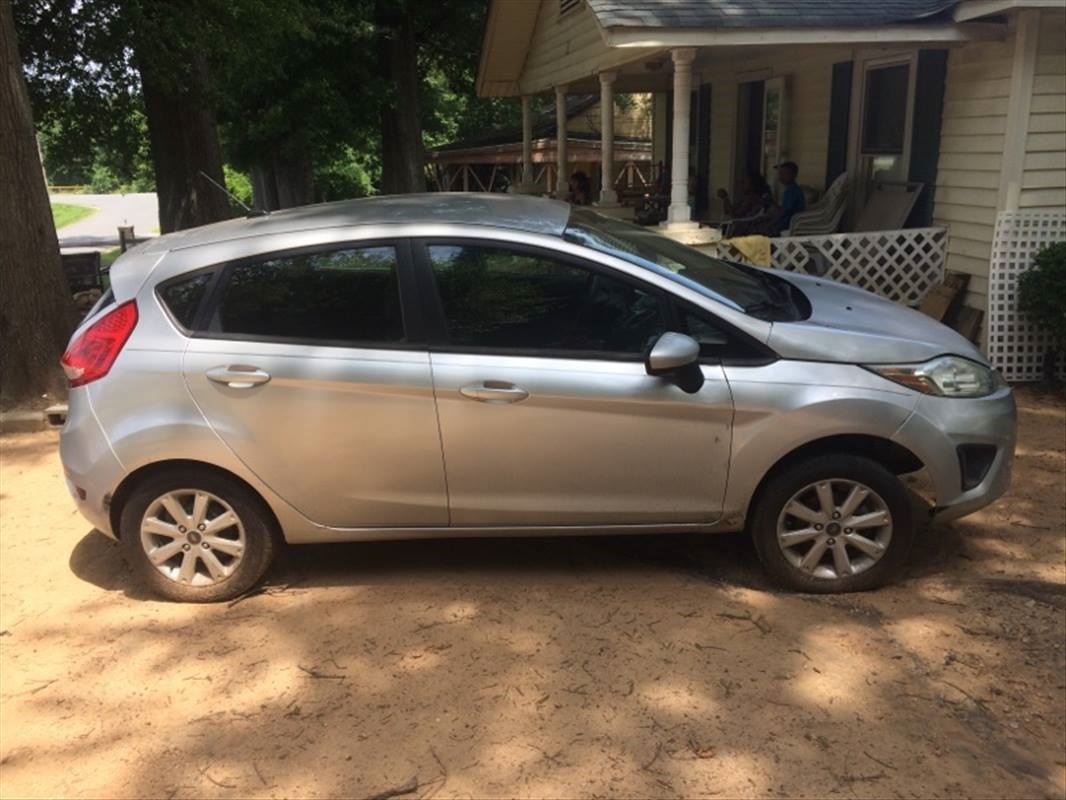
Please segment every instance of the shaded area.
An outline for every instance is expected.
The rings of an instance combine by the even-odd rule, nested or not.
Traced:
[[[979,515],[922,534],[901,583],[879,592],[831,597],[787,595],[768,587],[745,536],[657,537],[375,543],[291,548],[261,593],[227,605],[183,606],[153,601],[131,578],[117,544],[86,529],[64,494],[50,436],[3,437],[0,662],[3,674],[0,749],[5,794],[181,797],[366,796],[392,789],[412,789],[406,796],[931,796],[1063,796],[1066,690],[1063,514],[1066,415],[1061,405],[1024,403],[1015,487],[1009,497]]]

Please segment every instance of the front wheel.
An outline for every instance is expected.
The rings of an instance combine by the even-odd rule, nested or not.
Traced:
[[[912,508],[905,489],[897,477],[873,460],[849,455],[825,455],[795,464],[772,476],[758,498],[751,519],[751,533],[762,564],[779,582],[794,590],[813,593],[830,593],[860,591],[875,588],[891,580],[902,569],[915,535]]]
[[[271,563],[277,542],[272,518],[261,499],[243,485],[222,475],[194,469],[180,469],[151,477],[133,491],[121,514],[121,539],[133,566],[155,592],[169,599],[184,602],[212,602],[232,599],[246,592],[260,580]]]

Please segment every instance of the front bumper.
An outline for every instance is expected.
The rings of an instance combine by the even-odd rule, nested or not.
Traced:
[[[893,438],[920,458],[933,481],[936,497],[933,515],[937,520],[951,520],[967,515],[989,504],[1006,492],[1010,484],[1016,438],[1017,414],[1013,394],[1009,387],[1003,387],[988,397],[968,399],[922,396],[911,415]],[[996,453],[982,479],[973,488],[965,488],[958,450],[959,445],[990,445],[996,447]]]
[[[87,389],[81,387],[71,390],[67,419],[60,436],[60,454],[68,489],[80,513],[97,529],[115,539],[110,520],[109,506],[111,494],[121,481],[125,471],[112,449],[91,407]]]

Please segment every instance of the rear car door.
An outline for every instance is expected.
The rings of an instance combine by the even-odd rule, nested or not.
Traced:
[[[187,385],[210,425],[250,470],[314,523],[341,527],[444,525],[448,522],[444,475],[428,354],[413,305],[413,280],[404,267],[409,249],[405,242],[354,243],[274,253],[235,262],[160,285],[159,296],[177,319],[188,304],[188,292],[204,292],[208,297],[197,317],[184,323],[194,328],[182,364]]]
[[[434,380],[447,473],[452,526],[609,525],[712,522],[720,515],[729,461],[732,403],[721,365],[704,365],[705,385],[697,394],[687,394],[669,381],[646,374],[642,356],[649,343],[671,327],[671,306],[660,291],[607,268],[547,250],[501,242],[456,239],[416,242],[415,252],[425,293]]]

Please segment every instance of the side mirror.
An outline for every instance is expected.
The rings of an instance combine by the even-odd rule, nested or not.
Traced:
[[[646,355],[645,362],[646,371],[649,375],[672,377],[680,388],[687,393],[696,393],[703,387],[704,377],[699,362],[700,347],[698,342],[686,335],[669,331],[662,334],[653,344]]]

